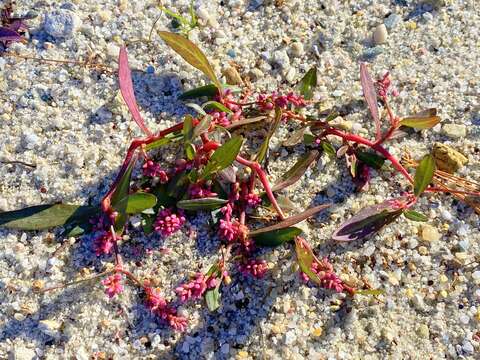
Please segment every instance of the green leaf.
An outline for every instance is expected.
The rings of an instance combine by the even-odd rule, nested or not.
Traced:
[[[370,167],[378,170],[381,169],[386,159],[383,157],[377,154],[371,152],[357,151],[356,153],[356,157],[361,161]]]
[[[303,141],[305,145],[311,145],[315,142],[316,138],[314,135],[307,133],[305,133],[303,137]]]
[[[403,118],[400,122],[400,125],[410,127],[417,129],[428,129],[433,127],[441,121],[440,117],[436,115],[437,113],[436,109],[432,108],[433,109],[428,109],[417,114]]]
[[[228,114],[232,114],[233,113],[232,110],[231,110],[224,105],[216,101],[209,101],[203,104],[202,103],[202,108],[207,109],[215,109],[221,112],[224,112]]]
[[[138,193],[131,194],[122,199],[117,203],[113,207],[118,211],[123,211],[128,214],[138,214],[147,209],[153,208],[157,204],[157,199],[155,195],[149,193],[141,192],[136,192]]]
[[[193,137],[193,117],[189,115],[187,115],[184,119],[183,127],[182,131],[184,140],[184,145],[185,153],[187,157],[188,160],[193,160],[195,157],[195,148],[191,142]]]
[[[325,122],[329,122],[334,120],[335,119],[340,115],[339,113],[334,111],[335,112],[330,113],[325,119]]]
[[[255,160],[259,163],[261,163],[265,158],[267,154],[269,149],[269,145],[270,141],[278,127],[280,123],[282,116],[282,111],[279,107],[275,107],[275,118],[273,122],[270,127],[269,131],[261,146],[257,155],[256,156]]]
[[[278,191],[287,187],[295,183],[300,179],[311,164],[313,162],[318,158],[319,154],[318,150],[314,150],[302,156],[286,173],[282,175],[281,179],[272,187],[272,191]]]
[[[215,74],[213,69],[205,55],[194,43],[182,36],[174,33],[163,31],[159,31],[158,33],[161,38],[188,63],[204,73],[215,85],[222,93],[222,85]]]
[[[357,290],[356,289],[355,294],[369,296],[376,296],[381,295],[385,293],[385,290],[381,289],[369,289],[365,290]]]
[[[174,134],[172,133],[160,139],[154,141],[149,144],[145,145],[145,151],[149,151],[169,144],[173,142],[177,141],[183,138],[183,134],[181,133],[176,133]]]
[[[207,291],[206,290],[205,297],[206,303],[209,310],[210,311],[212,312],[216,310],[221,306],[220,301],[221,295],[219,290],[219,286],[218,286],[214,288]]]
[[[157,202],[154,208],[154,210],[158,210],[161,206],[166,207],[170,207],[176,204],[177,201],[176,198],[169,196],[167,190],[167,186],[163,184],[159,184],[154,188],[152,189],[151,193],[156,196],[157,200]]]
[[[117,210],[118,214],[115,222],[114,227],[117,232],[123,231],[123,228],[127,221],[126,207],[127,203],[124,202],[120,204],[120,201],[128,196],[129,192],[131,175],[132,171],[138,157],[136,153],[130,160],[126,170],[122,177],[118,183],[116,188],[111,198],[111,205]]]
[[[212,98],[219,94],[218,88],[213,84],[210,84],[203,86],[192,89],[185,92],[181,94],[178,98],[180,100],[186,100],[198,98],[203,97]]]
[[[316,87],[317,83],[317,71],[316,67],[314,67],[309,70],[301,80],[299,84],[299,91],[301,95],[303,95],[304,98],[308,100],[312,98],[313,96],[313,89]]]
[[[72,224],[76,224],[87,221],[99,212],[99,208],[97,207],[63,204],[53,204],[49,205],[42,205],[29,207],[19,210],[4,212],[0,213],[0,227],[22,230],[42,230]]]
[[[213,210],[221,207],[226,204],[228,200],[218,198],[210,197],[206,197],[208,198],[203,198],[187,200],[182,200],[177,203],[177,207],[186,210],[198,211],[199,210]]]
[[[302,272],[306,274],[310,280],[317,284],[321,284],[321,281],[317,274],[312,270],[312,263],[316,262],[316,258],[311,248],[308,243],[304,240],[299,238],[295,238],[295,247],[297,258],[298,263]]]
[[[206,165],[200,178],[202,179],[206,179],[231,165],[235,160],[240,150],[243,143],[243,138],[240,136],[235,136],[227,141],[215,151]]]
[[[421,161],[418,167],[417,167],[414,179],[414,193],[416,197],[420,196],[425,190],[431,182],[433,178],[435,170],[435,161],[432,155],[428,153]]]
[[[286,242],[292,241],[294,238],[302,233],[301,229],[294,227],[283,228],[285,229],[274,230],[269,232],[265,232],[257,235],[253,237],[256,245],[258,246],[275,247],[281,245]]]
[[[323,140],[322,142],[321,140],[321,145],[324,152],[330,156],[333,157],[337,156],[336,155],[336,151],[332,144],[330,142]]]
[[[428,217],[425,215],[416,211],[410,210],[408,210],[403,213],[403,214],[405,217],[413,221],[421,222],[425,222],[428,221]]]

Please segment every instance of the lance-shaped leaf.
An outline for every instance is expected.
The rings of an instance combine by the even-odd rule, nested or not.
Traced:
[[[295,240],[295,249],[298,263],[302,272],[306,274],[311,281],[319,285],[321,284],[320,278],[318,276],[312,269],[312,263],[316,262],[316,258],[311,248],[307,242],[303,239],[296,237]]]
[[[313,89],[316,87],[317,83],[317,71],[316,67],[314,67],[309,70],[301,80],[298,87],[300,93],[304,98],[308,100],[312,98],[313,96]]]
[[[157,204],[157,199],[155,195],[149,193],[141,192],[136,192],[138,193],[131,194],[125,197],[118,202],[113,206],[117,211],[123,211],[127,214],[138,214],[147,209],[153,208]]]
[[[314,215],[330,206],[330,204],[324,204],[309,209],[299,214],[289,217],[282,221],[276,224],[269,226],[257,229],[248,233],[250,236],[254,237],[260,234],[282,229],[290,227]]]
[[[195,199],[187,200],[182,200],[177,203],[177,207],[186,210],[196,211],[203,210],[213,210],[221,207],[226,204],[228,200],[212,197],[208,197],[204,198]]]
[[[177,133],[171,133],[164,137],[145,145],[145,151],[149,151],[169,144],[180,140],[183,139],[183,134],[179,132]]]
[[[433,127],[438,124],[441,120],[439,116],[437,116],[437,111],[434,107],[423,111],[414,115],[403,118],[400,122],[400,125],[409,127],[417,129],[428,129]]]
[[[211,312],[215,311],[219,308],[221,304],[220,303],[221,295],[219,290],[221,282],[219,280],[219,284],[214,288],[206,291],[205,296],[205,300],[208,308]]]
[[[240,151],[241,147],[243,143],[243,138],[240,136],[235,136],[230,139],[217,149],[215,151],[204,168],[201,175],[201,179],[206,179],[231,165],[234,161]]]
[[[198,98],[202,97],[206,97],[212,99],[217,95],[219,94],[218,89],[214,84],[209,84],[207,85],[206,85],[189,90],[181,94],[178,98],[180,100],[186,100]]]
[[[257,116],[259,117],[247,118],[236,121],[227,126],[226,129],[231,130],[231,129],[246,125],[247,125],[264,121],[267,117],[265,116]]]
[[[207,109],[212,109],[217,110],[221,112],[224,112],[228,114],[232,114],[233,112],[223,104],[216,101],[209,101],[203,104],[202,103],[202,108]]]
[[[144,133],[149,136],[153,135],[150,131],[146,126],[138,108],[133,88],[133,85],[131,76],[131,72],[128,61],[128,55],[125,47],[121,47],[119,55],[119,67],[118,71],[119,81],[119,85],[122,96],[134,120]]]
[[[166,43],[186,61],[193,66],[204,73],[215,85],[222,92],[222,85],[216,76],[212,67],[203,52],[192,42],[181,35],[169,32],[159,31],[158,34]]]
[[[118,233],[122,230],[127,220],[126,205],[128,204],[124,202],[121,204],[121,200],[128,197],[129,192],[131,175],[138,156],[135,152],[127,166],[125,171],[122,176],[119,180],[113,193],[111,197],[111,205],[115,208],[118,213],[115,223],[115,229]]]
[[[379,155],[372,152],[361,151],[359,150],[355,152],[357,159],[361,161],[370,167],[377,170],[381,169],[386,159],[383,157]]]
[[[361,240],[373,235],[382,229],[386,225],[394,221],[397,217],[401,215],[403,211],[402,205],[403,198],[400,199],[388,200],[382,203],[365,208],[344,223],[336,230],[332,236],[332,239],[338,241],[346,241]]]
[[[332,157],[335,157],[336,155],[336,151],[332,144],[329,142],[325,140],[322,140],[321,142],[322,150],[327,154]]]
[[[270,141],[278,127],[280,123],[282,116],[282,111],[279,107],[275,107],[275,117],[273,122],[270,127],[269,131],[260,148],[255,160],[259,163],[261,163],[265,158],[268,152],[269,148]]]
[[[377,140],[381,138],[381,129],[379,113],[377,101],[377,97],[376,92],[373,81],[368,71],[367,67],[365,63],[360,63],[360,79],[364,97],[375,123],[376,131],[376,136]]]
[[[403,215],[410,220],[420,222],[424,222],[428,221],[428,217],[425,215],[416,211],[410,210],[408,210],[404,212]]]
[[[184,119],[183,127],[182,131],[184,139],[184,149],[188,160],[193,160],[195,157],[195,148],[192,143],[193,136],[194,132],[193,123],[193,117],[189,115],[187,115]]]
[[[0,42],[6,43],[7,42],[17,42],[22,40],[22,36],[15,31],[6,27],[0,27]]]
[[[272,187],[272,191],[278,191],[283,189],[293,184],[299,180],[303,175],[310,165],[319,157],[319,152],[316,150],[314,150],[304,155],[284,174],[282,176],[279,182],[278,182]]]
[[[30,207],[19,210],[4,212],[0,213],[0,227],[22,230],[41,230],[53,228],[59,226],[81,223],[96,215],[99,211],[98,207],[63,204],[53,204],[49,205],[42,205]]]
[[[254,241],[257,246],[273,247],[279,246],[286,242],[294,240],[294,238],[302,233],[301,229],[294,227],[287,227],[287,228],[261,233],[253,237]]]
[[[421,195],[432,181],[434,175],[435,169],[435,161],[432,155],[428,154],[421,160],[416,170],[414,180],[414,193],[417,197]]]

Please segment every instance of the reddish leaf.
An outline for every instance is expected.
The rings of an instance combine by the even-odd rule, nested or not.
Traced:
[[[399,199],[388,200],[376,205],[365,208],[344,223],[336,230],[332,236],[332,239],[338,241],[347,241],[360,240],[368,237],[378,232],[386,225],[394,221],[404,211],[403,204],[405,200],[404,198],[397,198]]]
[[[264,227],[250,232],[250,236],[255,236],[262,233],[283,229],[294,225],[312,216],[330,206],[330,204],[324,204],[309,209],[299,214],[289,217],[282,221],[278,223],[271,226]]]
[[[135,97],[131,75],[131,71],[128,62],[128,55],[125,47],[121,47],[119,55],[119,84],[121,93],[124,100],[128,108],[131,113],[134,120],[144,133],[149,136],[153,135],[149,129],[147,128],[141,115],[138,108]]]
[[[381,133],[379,112],[377,104],[377,97],[376,92],[373,81],[368,71],[367,67],[365,63],[361,63],[360,68],[360,78],[364,96],[370,111],[371,115],[375,122],[376,132],[376,136],[377,140],[381,138]]]
[[[22,40],[22,36],[15,31],[11,29],[4,27],[0,27],[0,42],[1,42],[5,43],[10,41],[13,42],[17,42]]]

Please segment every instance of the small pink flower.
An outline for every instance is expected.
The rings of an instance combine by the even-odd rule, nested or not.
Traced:
[[[187,219],[183,216],[183,212],[179,211],[177,215],[170,209],[163,209],[158,215],[156,220],[154,224],[154,228],[156,232],[160,233],[162,236],[167,237],[179,230],[183,225]]]
[[[342,281],[335,273],[331,272],[326,272],[320,279],[322,287],[323,287],[327,289],[333,290],[337,292],[342,292],[344,289],[343,283]]]
[[[146,306],[153,312],[161,312],[166,308],[167,304],[166,300],[161,296],[159,291],[150,287],[146,287],[145,289],[146,299]]]
[[[207,280],[205,276],[201,273],[197,273],[195,276],[195,279],[178,287],[177,287],[175,291],[180,298],[181,302],[185,302],[190,299],[200,299],[207,289],[208,288],[206,280]]]
[[[238,226],[234,223],[230,221],[221,219],[220,221],[219,230],[219,235],[220,237],[228,242],[232,242],[238,239],[239,235],[239,231]]]
[[[224,112],[215,111],[209,114],[212,116],[214,124],[224,127],[226,127],[230,125],[231,123],[227,116],[228,115]]]
[[[247,205],[251,208],[256,208],[261,202],[261,198],[257,195],[253,193],[250,193],[246,195],[245,199],[247,203]]]
[[[124,289],[122,284],[121,283],[122,278],[121,274],[116,273],[116,274],[110,276],[103,280],[102,279],[102,284],[106,287],[105,291],[109,298],[113,298],[116,294],[120,294]]]
[[[266,261],[262,260],[250,259],[248,262],[240,265],[240,272],[245,275],[250,275],[256,278],[262,278],[268,270],[268,265]]]
[[[184,317],[176,315],[171,314],[167,317],[169,325],[174,329],[178,331],[183,332],[186,330],[187,326],[187,319]]]
[[[94,239],[94,249],[97,256],[106,255],[110,254],[114,245],[116,241],[120,240],[122,238],[119,236],[117,234],[114,240],[112,233],[109,231],[104,231]]]

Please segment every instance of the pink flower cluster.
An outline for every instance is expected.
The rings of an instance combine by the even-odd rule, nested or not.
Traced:
[[[102,231],[94,240],[94,249],[97,256],[106,255],[110,254],[115,243],[116,242],[122,238],[118,235],[115,235],[115,239],[110,231]]]
[[[219,230],[219,235],[220,237],[228,242],[233,242],[239,238],[239,233],[240,233],[238,224],[237,222],[233,222],[229,220],[225,220],[221,219],[220,221]]]
[[[326,257],[319,262],[313,262],[311,268],[312,272],[314,272],[319,277],[321,286],[326,289],[333,290],[337,292],[349,291],[351,289],[345,286],[340,278],[333,272],[333,267]],[[301,279],[305,282],[309,282],[309,278],[304,272],[300,272]]]
[[[213,192],[212,192],[210,188],[198,183],[190,186],[189,191],[189,195],[191,199],[202,198],[209,197],[213,197],[217,196],[217,193]]]
[[[250,208],[256,208],[261,202],[261,198],[257,195],[253,193],[248,193],[245,197],[247,204]]]
[[[209,114],[212,116],[214,124],[219,125],[223,127],[225,127],[229,126],[231,122],[230,121],[226,113],[224,112],[214,111]]]
[[[143,164],[142,169],[143,175],[149,177],[157,177],[159,178],[161,183],[164,184],[168,182],[169,180],[167,173],[161,168],[160,164],[156,163],[151,160],[148,160]]]
[[[160,211],[154,224],[154,230],[163,236],[167,237],[179,230],[182,227],[186,220],[181,210],[177,215],[170,209],[165,209]]]
[[[399,95],[397,89],[393,88],[391,88],[391,81],[389,72],[386,72],[382,79],[378,80],[376,84],[377,84],[377,87],[378,95],[383,98],[387,96],[390,92],[392,94],[391,95],[395,97]]]
[[[167,302],[160,294],[158,290],[148,286],[144,288],[146,295],[146,299],[145,303],[152,313],[158,316],[163,320],[167,322],[172,328],[178,331],[185,331],[187,326],[187,318],[177,315],[177,311],[167,303]]]
[[[266,261],[262,260],[251,259],[247,262],[240,265],[240,272],[245,275],[250,275],[256,278],[262,278],[268,270],[268,265]]]
[[[207,289],[214,288],[217,284],[216,278],[207,278],[203,273],[197,273],[193,280],[178,287],[177,287],[175,291],[180,298],[181,302],[185,302],[190,299],[197,299],[201,298]]]
[[[262,94],[258,95],[257,100],[257,104],[261,110],[266,111],[273,110],[275,106],[285,109],[290,105],[297,107],[303,107],[307,105],[306,101],[303,97],[299,95],[295,95],[294,93],[290,93],[286,95],[280,95],[274,92],[270,95]]]
[[[116,294],[120,294],[124,290],[123,286],[121,282],[122,278],[121,274],[117,273],[115,274],[110,276],[103,280],[102,279],[102,284],[106,287],[105,292],[108,296],[110,298],[114,297]]]

